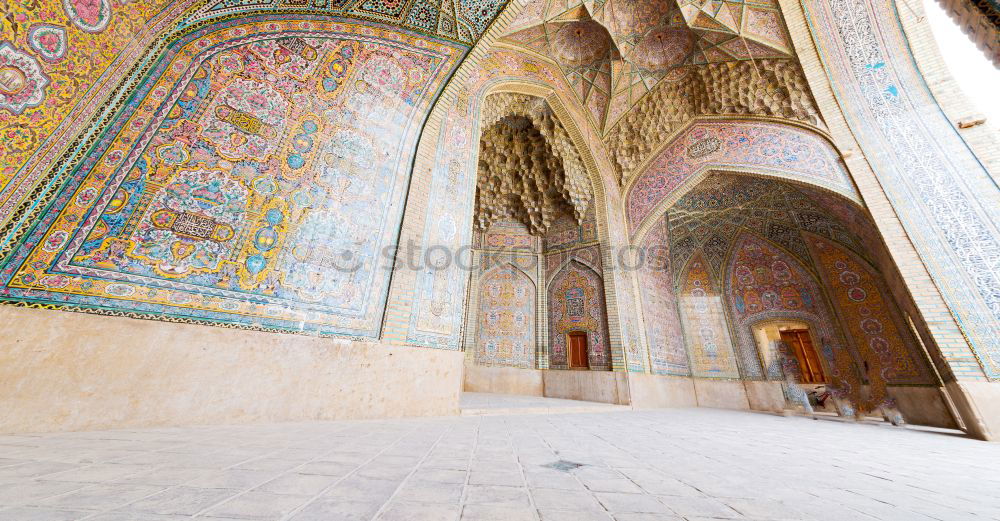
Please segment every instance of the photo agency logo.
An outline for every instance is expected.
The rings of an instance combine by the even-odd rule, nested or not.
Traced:
[[[543,254],[524,250],[488,250],[475,248],[471,245],[465,245],[456,249],[445,245],[434,245],[424,248],[412,240],[404,244],[387,246],[381,251],[380,258],[365,257],[359,250],[344,249],[323,255],[322,267],[340,272],[352,273],[381,266],[381,269],[437,272],[455,269],[468,272],[481,270],[502,264],[511,264],[522,270],[544,269],[545,265],[561,265],[575,256],[577,250],[571,249]],[[607,269],[629,271],[648,269],[653,270],[666,270],[669,265],[669,250],[660,244],[647,247],[629,246],[602,251],[601,264]]]

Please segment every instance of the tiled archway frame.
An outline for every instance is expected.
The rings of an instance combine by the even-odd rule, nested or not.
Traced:
[[[546,329],[546,341],[545,352],[550,358],[547,365],[551,365],[551,357],[554,350],[554,344],[550,329],[553,325],[552,314],[552,306],[556,305],[548,295],[556,284],[557,280],[561,279],[566,271],[574,265],[581,267],[583,271],[588,272],[598,281],[603,281],[605,278],[602,267],[590,262],[578,255],[574,254],[562,262],[551,274],[547,273],[544,282],[544,293],[546,297],[545,317]],[[603,321],[600,317],[596,326],[600,335],[607,343],[610,335],[607,326],[608,296],[603,293],[595,297],[593,304],[598,307],[598,315],[603,315]],[[602,292],[606,290],[607,284],[598,282],[598,286]],[[609,347],[614,354],[613,348],[609,344]],[[610,370],[615,370],[613,364]]]
[[[610,217],[619,217],[620,202],[610,163],[588,127],[579,107],[574,106],[554,64],[545,60],[501,47],[475,57],[480,61],[474,71],[461,67],[432,113],[418,149],[411,194],[407,204],[400,244],[424,249],[440,243],[440,222],[450,220],[454,223],[454,232],[448,239],[450,245],[460,247],[468,243],[471,228],[482,103],[491,93],[508,92],[537,96],[546,100],[570,136],[587,170],[594,189],[594,203],[598,211],[598,231],[600,243],[614,247],[611,237],[624,237],[625,223]],[[383,337],[389,342],[457,350],[461,342],[462,306],[468,302],[468,274],[458,270],[438,279],[438,287],[434,285],[435,273],[397,262]],[[613,369],[623,369],[621,330],[613,300],[609,298],[609,321]],[[452,310],[444,316],[432,317],[431,307],[444,294],[450,294]],[[605,294],[617,295],[614,288],[619,279],[605,276]],[[499,22],[507,23],[505,12]]]
[[[823,47],[822,38],[832,41],[838,36],[838,31],[818,28],[816,17],[818,8],[827,6],[828,2],[803,2],[799,0],[779,0],[792,38],[815,100],[834,140],[845,155],[845,162],[863,197],[902,277],[901,283],[894,284],[893,291],[911,294],[914,304],[903,303],[904,310],[931,356],[946,386],[948,396],[969,433],[981,439],[991,439],[1000,436],[1000,416],[984,414],[984,410],[976,403],[980,400],[996,400],[988,397],[993,392],[981,360],[962,328],[960,315],[945,302],[950,292],[931,276],[935,268],[917,251],[920,246],[911,236],[905,224],[906,211],[890,201],[889,189],[877,162],[879,154],[869,158],[863,146],[864,135],[855,133],[850,99],[844,99],[841,88],[852,85],[850,81],[838,84],[826,68],[827,52]],[[912,18],[921,16],[904,8],[894,9],[891,0],[881,0],[866,6],[880,12],[873,17],[870,12],[860,11],[860,18],[869,24],[875,18],[879,32],[890,31],[891,38],[884,35],[872,43],[862,39],[853,40],[854,45],[864,47],[864,53],[884,52],[883,45],[892,43],[893,68],[899,67],[911,79],[914,75],[914,60],[923,69],[929,31],[926,20],[914,23]],[[918,91],[929,88],[936,94],[949,85],[927,85],[939,79],[923,70],[924,78],[906,86],[905,92],[916,89],[916,96],[929,100]],[[925,119],[943,119],[933,100],[922,104]],[[991,168],[991,163],[972,142],[973,151]],[[901,28],[905,28],[910,39],[900,47]],[[837,3],[839,10],[860,7],[855,3]],[[944,112],[954,117],[954,105],[946,106]],[[856,20],[846,13],[841,18]],[[945,130],[951,125],[945,120]]]
[[[858,161],[858,182],[867,198],[887,204],[876,216],[877,222],[889,224],[897,218],[902,226],[891,233],[913,244],[891,248],[923,315],[948,363],[948,379],[979,381],[1000,378],[1000,273],[993,262],[1000,249],[1000,196],[994,171],[972,149],[935,101],[920,70],[916,67],[914,50],[927,42],[908,40],[900,21],[901,9],[890,0],[861,4],[852,1],[803,1],[804,8],[797,6],[804,26],[797,37],[807,46],[815,45],[816,62],[809,79],[821,93],[828,111],[839,119],[835,134],[853,142],[864,154]]]
[[[623,229],[624,223],[616,220],[619,215],[620,201],[618,187],[614,180],[610,163],[600,161],[606,158],[596,135],[583,133],[591,129],[574,98],[564,94],[568,91],[554,89],[549,85],[519,81],[496,84],[486,92],[486,96],[508,93],[533,96],[546,102],[566,130],[581,158],[593,191],[597,218],[597,229],[601,255],[601,269],[596,270],[601,276],[606,304],[609,310],[613,307],[618,311],[617,321],[623,327],[611,335],[612,369],[634,368],[642,361],[641,345],[631,341],[635,337],[627,325],[636,321],[620,316],[629,313],[628,308],[618,306],[618,294],[624,292],[621,302],[628,302],[630,283],[624,270],[615,270],[616,252],[620,251],[627,245],[622,239],[623,233],[609,231]],[[549,350],[546,322],[542,327],[544,350]],[[519,112],[520,106],[513,106],[508,115],[527,115]],[[541,302],[546,303],[542,309],[547,309],[547,294],[540,293]],[[480,126],[484,128],[494,122],[485,120]],[[624,349],[624,354],[620,353],[619,345]]]
[[[755,233],[744,232],[732,240],[722,275],[722,293],[734,344],[734,349],[742,378],[750,380],[769,379],[768,368],[763,365],[764,359],[759,350],[752,331],[754,324],[760,321],[786,317],[794,317],[809,322],[826,342],[816,339],[821,352],[829,348],[831,353],[842,352],[849,344],[846,340],[843,325],[836,314],[835,308],[829,298],[828,290],[812,268],[778,244]],[[798,276],[802,287],[807,288],[814,298],[814,311],[790,309],[764,310],[740,318],[735,308],[735,290],[733,280],[740,251],[746,245],[752,242],[769,249],[789,267],[790,271]]]
[[[861,205],[861,198],[840,158],[840,154],[827,137],[816,130],[801,125],[767,119],[745,119],[697,118],[673,135],[653,157],[637,170],[639,174],[625,184],[625,216],[632,234],[632,244],[638,244],[658,215],[662,215],[675,201],[712,171],[727,171],[788,180],[829,190]]]

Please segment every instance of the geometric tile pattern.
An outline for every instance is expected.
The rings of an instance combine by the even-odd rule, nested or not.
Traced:
[[[789,183],[765,178],[726,174],[713,174],[671,206],[667,213],[670,225],[672,262],[675,280],[680,280],[681,271],[696,251],[703,249],[710,271],[719,274],[729,254],[734,239],[742,230],[762,236],[780,245],[807,266],[813,264],[802,232],[810,232],[832,240],[867,258],[869,254],[854,229],[875,225],[867,220],[859,226],[845,224],[828,210],[824,201]]]
[[[418,0],[414,1],[390,0],[324,0],[318,1],[298,0],[217,0],[204,5],[180,23],[181,27],[192,26],[204,21],[266,13],[318,14],[327,17],[334,16],[374,21],[400,27],[420,33],[470,45],[475,43],[510,0]]]
[[[705,366],[698,340],[711,312],[711,298],[703,303],[701,311],[685,313],[695,301],[687,297],[693,292],[710,297],[713,287],[724,288],[724,305],[729,306],[744,376],[757,374],[759,362],[750,326],[759,320],[780,318],[804,320],[819,333],[815,338],[829,363],[834,378],[842,381],[845,390],[860,392],[863,372],[867,366],[869,380],[900,384],[924,385],[933,381],[923,355],[905,323],[882,274],[873,265],[873,259],[885,256],[880,243],[872,243],[860,235],[875,226],[854,204],[838,196],[778,180],[728,174],[713,174],[676,202],[667,212],[674,277],[679,289],[681,309],[695,374]],[[876,406],[886,396],[884,388],[875,388],[869,397]],[[778,367],[765,367],[768,377],[781,376]],[[710,337],[729,339],[717,332]],[[861,395],[855,395],[856,403],[862,404]],[[744,266],[733,271],[734,262]],[[841,352],[839,345],[846,345],[848,351]]]

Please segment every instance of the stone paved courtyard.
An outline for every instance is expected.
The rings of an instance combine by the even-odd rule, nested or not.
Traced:
[[[353,520],[498,520],[607,521],[739,519],[770,520],[1000,520],[1000,446],[944,433],[706,409],[483,416],[404,420],[150,429],[0,437],[0,521],[67,520],[112,521],[203,519],[326,521]]]

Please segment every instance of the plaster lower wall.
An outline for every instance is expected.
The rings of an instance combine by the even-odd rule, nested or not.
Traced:
[[[578,400],[625,405],[629,405],[630,401],[627,373],[622,372],[598,371],[550,370],[543,372],[544,386],[544,395],[547,397]]]
[[[957,409],[965,421],[968,433],[975,438],[990,441],[1000,441],[1000,385],[993,382],[948,382],[946,386],[954,402]]]
[[[748,403],[751,410],[758,411],[781,413],[786,408],[786,403],[781,383],[774,381],[744,381],[744,386]]]
[[[698,407],[693,380],[688,377],[654,375],[638,373],[629,373],[628,378],[631,403],[634,408],[671,408]]]
[[[84,430],[149,426],[375,418],[457,414],[462,377],[463,353],[352,341],[249,331],[3,306],[0,315],[0,433]]]
[[[469,392],[509,394],[535,396],[544,396],[543,371],[539,370],[507,367],[492,367],[480,366],[470,363],[466,363],[465,368],[463,390]]]
[[[722,380],[699,378],[693,378],[697,401],[699,407],[730,409],[750,410],[750,404],[747,397],[747,392],[742,381],[734,380]]]
[[[959,427],[955,421],[953,416],[949,410],[940,389],[935,387],[888,387],[888,393],[894,399],[899,410],[907,423],[937,427],[955,429]]]

